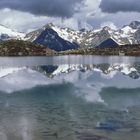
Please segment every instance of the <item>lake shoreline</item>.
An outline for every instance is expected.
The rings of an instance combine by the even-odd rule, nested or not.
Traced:
[[[72,55],[84,55],[101,56],[140,56],[140,46],[139,44],[129,45],[122,45],[115,47],[108,47],[104,48],[98,47],[97,48],[93,47],[82,47],[75,49],[63,51],[58,52],[51,49],[47,47],[45,47],[41,45],[35,44],[30,42],[18,40],[8,40],[10,41],[2,42],[0,45],[0,56],[3,57],[11,57],[16,56],[14,57],[26,56],[24,57],[31,56],[55,56]]]
[[[101,56],[108,57],[115,56],[113,57],[117,56],[115,57],[119,56],[134,57],[140,57],[140,53],[139,55],[131,55],[123,54],[125,55],[121,54],[116,55],[118,54],[96,54],[98,53],[94,54],[89,54],[91,53],[87,54],[89,53],[85,54],[80,53],[78,54],[74,53],[66,54],[60,53],[62,54],[50,55],[38,55],[40,54],[34,55],[0,55],[0,57],[48,57],[63,56]]]
[[[122,46],[115,47],[99,48],[81,48],[73,50],[63,51],[65,52],[60,52],[61,55],[92,55],[107,56],[140,56],[140,45],[120,45]]]

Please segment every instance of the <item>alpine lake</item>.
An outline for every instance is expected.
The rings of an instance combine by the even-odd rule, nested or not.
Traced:
[[[140,57],[109,56],[82,56],[65,56],[43,57],[0,57],[0,140],[139,140],[140,138]]]

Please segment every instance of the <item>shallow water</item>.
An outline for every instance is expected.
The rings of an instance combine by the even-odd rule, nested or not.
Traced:
[[[0,140],[76,140],[139,140],[140,134],[140,68],[139,57],[103,57],[95,56],[97,57],[89,56],[65,56],[61,57],[43,57],[11,58],[0,58]]]

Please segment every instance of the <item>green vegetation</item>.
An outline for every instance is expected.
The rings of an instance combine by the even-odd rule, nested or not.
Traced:
[[[136,56],[140,56],[140,45],[125,45],[114,48],[113,47],[103,48],[80,48],[78,49],[65,51],[58,53],[48,48],[41,45],[35,44],[31,42],[20,40],[10,40],[6,41],[0,42],[0,56],[44,56],[61,55],[117,55]]]
[[[69,54],[74,55],[105,55],[103,56],[108,55],[118,55],[133,56],[140,56],[140,45],[123,45],[118,47],[112,48],[114,47],[102,48],[81,48],[74,50],[70,50],[59,53],[62,55],[71,55]]]
[[[50,55],[54,55],[55,53],[54,51],[41,45],[37,45],[33,43],[25,41],[19,40],[7,40],[9,41],[0,42],[0,56],[41,56]]]

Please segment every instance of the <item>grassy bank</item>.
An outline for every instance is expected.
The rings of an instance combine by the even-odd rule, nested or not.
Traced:
[[[0,56],[46,56],[63,55],[98,55],[107,56],[111,55],[132,56],[140,56],[140,45],[124,45],[116,47],[100,48],[81,48],[73,50],[71,50],[60,52],[59,53],[52,50],[48,48],[41,45],[38,45],[31,42],[19,40],[10,40],[8,41],[0,42]]]
[[[119,46],[114,48],[115,47],[101,48],[81,48],[74,50],[70,50],[59,53],[62,55],[71,55],[69,54],[74,55],[104,55],[102,56],[109,55],[114,55],[118,56],[116,55],[129,56],[140,56],[140,45],[121,45],[123,46]]]

